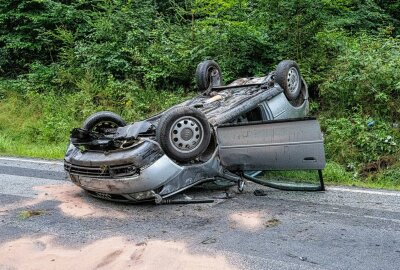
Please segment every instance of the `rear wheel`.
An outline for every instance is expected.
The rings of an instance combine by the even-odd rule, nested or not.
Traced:
[[[287,99],[291,101],[297,99],[301,91],[302,83],[300,71],[298,66],[296,62],[291,60],[284,60],[279,63],[276,69],[276,74],[275,79],[278,84],[283,88]]]
[[[158,125],[156,134],[157,140],[166,154],[175,160],[183,162],[192,160],[202,154],[207,148],[210,142],[211,136],[211,130],[207,119],[202,112],[192,107],[183,106],[173,108],[166,112],[160,120]]]
[[[197,66],[196,73],[195,78],[196,76],[196,83],[199,91],[202,92],[209,91],[214,86],[219,86],[223,84],[222,75],[221,70],[219,66],[215,61],[211,60],[207,60],[202,62]]]

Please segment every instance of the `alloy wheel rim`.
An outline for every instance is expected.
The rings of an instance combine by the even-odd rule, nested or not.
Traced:
[[[202,126],[199,121],[195,118],[190,116],[185,116],[177,119],[172,125],[170,131],[170,140],[173,147],[178,151],[182,153],[186,153],[191,152],[198,148],[203,140],[204,131]]]
[[[300,77],[298,71],[295,67],[293,67],[289,69],[287,77],[287,83],[288,89],[290,93],[296,93],[297,90],[300,83]]]

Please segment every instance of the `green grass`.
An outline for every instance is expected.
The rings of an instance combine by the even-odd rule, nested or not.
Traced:
[[[17,156],[53,159],[62,159],[66,149],[68,140],[68,133],[62,135],[63,139],[57,141],[47,140],[42,137],[41,129],[43,128],[43,122],[40,121],[43,115],[41,108],[44,106],[38,102],[32,104],[31,100],[24,100],[15,95],[14,95],[0,102],[0,155]],[[71,123],[73,126],[75,123]]]
[[[110,110],[120,114],[128,122],[139,120],[154,114],[193,96],[193,93],[187,94],[180,90],[176,92],[138,89],[134,83],[126,82],[122,85],[103,86],[105,92],[93,99],[94,94],[83,91],[64,93],[49,92],[45,94],[28,91],[22,94],[13,90],[4,90],[7,95],[0,100],[0,155],[32,157],[55,159],[63,158],[68,142],[70,131],[75,127],[80,126],[84,119],[96,111]],[[119,96],[111,95],[118,90],[124,93]],[[96,85],[90,85],[90,91],[94,92]]]
[[[333,162],[328,162],[324,170],[323,169],[324,182],[329,185],[341,185],[381,189],[400,190],[400,164],[394,165],[388,169],[373,173],[372,173],[367,177],[361,177],[355,172],[349,172],[340,164]],[[275,171],[264,174],[264,177],[269,178],[273,178],[290,181],[291,183],[300,182],[317,184],[318,182],[316,171]]]
[[[341,164],[329,161],[323,171],[324,181],[326,185],[340,185],[360,187],[380,189],[400,190],[400,163],[385,170],[372,173],[367,177],[362,177],[357,174],[357,172],[348,172]],[[318,175],[316,171],[305,170],[303,171],[289,170],[291,171],[275,171],[265,172],[262,178],[273,180],[280,182],[319,184]]]
[[[336,163],[332,162],[329,162],[324,170],[324,178],[326,183],[332,185],[342,185],[380,189],[400,190],[400,171],[399,164],[394,165],[387,169],[375,173],[371,173],[368,177],[363,177],[359,176],[356,172],[347,172],[344,167]]]
[[[52,143],[54,144],[43,144],[27,143],[22,141],[14,140],[10,138],[5,136],[4,134],[0,134],[0,155],[12,156],[27,157],[37,158],[52,159],[63,159],[67,145],[67,141],[61,142],[58,144]]]

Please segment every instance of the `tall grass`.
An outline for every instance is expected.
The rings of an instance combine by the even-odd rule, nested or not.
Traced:
[[[70,131],[75,127],[79,127],[85,118],[95,112],[106,110],[113,111],[119,114],[128,122],[139,120],[163,110],[194,95],[187,94],[180,90],[174,92],[149,89],[139,89],[135,83],[129,81],[119,82],[110,79],[103,85],[89,81],[81,80],[77,86],[77,90],[68,92],[64,90],[58,92],[54,89],[49,89],[45,94],[35,90],[29,90],[25,91],[18,88],[7,89],[3,92],[7,93],[0,101],[0,154],[50,158],[62,158],[69,138]],[[30,82],[21,80],[18,87],[22,86]],[[0,84],[0,89],[4,88],[6,84]]]

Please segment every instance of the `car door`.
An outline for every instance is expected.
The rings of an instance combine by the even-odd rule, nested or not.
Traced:
[[[323,190],[323,185],[321,170],[326,166],[323,138],[318,121],[314,118],[301,118],[297,119],[264,121],[224,125],[217,128],[217,136],[219,147],[219,156],[222,165],[229,170],[234,171],[243,171],[246,178],[255,182],[276,188],[291,190]],[[259,177],[261,171],[268,172]],[[318,177],[312,177],[313,173],[315,176],[318,171]]]

